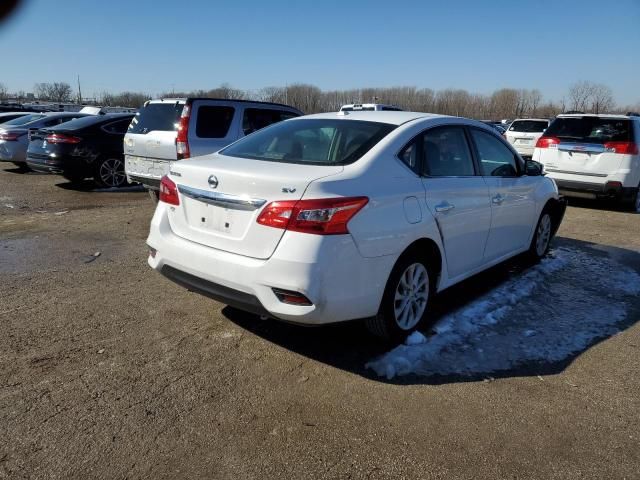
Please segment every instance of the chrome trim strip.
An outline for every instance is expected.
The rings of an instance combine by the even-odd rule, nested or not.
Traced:
[[[178,191],[182,194],[193,199],[212,205],[230,209],[241,210],[255,210],[263,206],[266,202],[266,200],[233,195],[215,192],[211,192],[182,185],[178,185]]]
[[[563,151],[575,152],[592,153],[604,153],[606,150],[602,144],[590,144],[586,143],[566,142],[562,142],[558,144],[557,149]]]
[[[570,171],[549,168],[545,166],[544,169],[547,172],[551,172],[565,174],[579,175],[583,176],[600,177],[606,177],[609,175],[605,174],[601,174],[584,172]]]

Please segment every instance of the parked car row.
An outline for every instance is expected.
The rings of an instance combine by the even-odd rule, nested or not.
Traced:
[[[428,319],[431,296],[470,276],[523,252],[536,261],[544,256],[562,220],[566,204],[562,194],[578,196],[613,196],[629,202],[640,212],[640,117],[633,115],[561,115],[554,119],[515,119],[503,135],[491,124],[462,118],[403,111],[351,109],[307,116],[287,105],[244,101],[189,98],[151,100],[136,114],[85,115],[63,123],[35,128],[31,123],[51,118],[45,115],[22,123],[29,137],[25,161],[30,169],[61,174],[73,182],[92,177],[99,186],[118,186],[130,181],[141,182],[157,194],[158,202],[148,237],[150,266],[177,283],[238,308],[277,320],[315,325],[363,318],[373,334],[398,341]]]

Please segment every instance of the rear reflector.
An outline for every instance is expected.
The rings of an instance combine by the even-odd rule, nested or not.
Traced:
[[[151,258],[155,258],[157,251],[156,249],[149,247],[149,255]]]
[[[302,306],[309,306],[314,304],[306,297],[302,294],[298,292],[280,289],[274,288],[272,290],[280,302],[290,304]]]
[[[165,175],[161,178],[160,187],[159,200],[170,205],[178,206],[180,204],[177,187],[175,183]]]
[[[312,234],[324,235],[349,234],[347,224],[368,202],[368,197],[342,197],[336,198],[292,201],[278,201],[270,203],[263,209],[257,220],[259,224],[271,227]]]
[[[622,154],[635,155],[639,153],[638,146],[635,142],[608,142],[604,144],[604,148],[610,153]]]
[[[184,159],[190,157],[190,151],[188,141],[188,127],[190,119],[190,113],[191,107],[189,103],[186,103],[183,108],[180,119],[176,139],[176,151],[178,160]]]
[[[558,144],[560,143],[560,139],[555,137],[544,137],[544,136],[539,138],[537,142],[535,147],[538,148],[557,148]]]
[[[45,136],[45,140],[46,142],[54,144],[75,144],[79,143],[82,139],[78,137],[73,136],[64,134],[53,134]]]

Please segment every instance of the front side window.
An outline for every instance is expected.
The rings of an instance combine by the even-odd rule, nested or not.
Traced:
[[[515,154],[495,136],[489,133],[476,129],[470,129],[472,137],[477,149],[482,176],[504,176],[509,177],[518,175],[518,171]]]
[[[213,106],[203,105],[198,108],[196,127],[196,136],[200,138],[225,138],[231,125],[235,111],[234,107],[222,106]]]
[[[475,171],[473,161],[464,131],[461,127],[441,127],[428,130],[423,136],[423,174],[429,176],[435,177],[448,176],[471,176],[475,175]]]
[[[316,119],[302,119],[274,124],[238,141],[220,152],[221,155],[268,161],[290,163],[345,165],[357,161],[397,126],[384,123],[352,120]]]

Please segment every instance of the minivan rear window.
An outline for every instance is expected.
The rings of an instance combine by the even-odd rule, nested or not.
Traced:
[[[316,119],[296,119],[285,122],[276,123],[240,140],[218,153],[223,155],[274,162],[325,165],[343,165],[355,162],[364,155],[382,139],[395,129],[395,125],[377,122],[350,120]]]
[[[128,128],[128,133],[145,134],[151,131],[176,131],[178,127],[180,117],[184,104],[176,102],[167,102],[165,103],[150,103],[141,109],[136,114]]]
[[[603,143],[612,141],[627,142],[633,141],[632,126],[630,120],[626,119],[606,118],[602,117],[584,116],[586,117],[559,117],[554,120],[546,131],[544,136],[550,136],[559,138],[565,140],[587,143]]]
[[[539,133],[544,131],[549,125],[549,123],[545,121],[523,120],[514,121],[509,128],[509,132],[510,131],[529,133]]]

